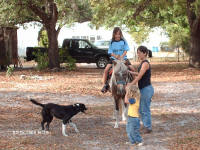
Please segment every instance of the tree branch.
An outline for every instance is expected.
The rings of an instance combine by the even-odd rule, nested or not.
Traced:
[[[60,31],[64,25],[64,24],[61,25],[60,23],[56,31],[57,32],[57,36],[58,35]]]
[[[133,19],[137,19],[136,18],[141,12],[145,10],[145,8],[153,1],[151,0],[145,0],[139,4],[136,9],[135,13],[133,15]],[[135,4],[134,5],[135,7]]]
[[[57,22],[58,18],[58,12],[57,7],[53,0],[50,0],[49,3],[49,15],[50,19],[54,22]]]
[[[73,9],[78,12],[79,10],[79,9],[75,1],[76,0],[71,0],[71,5],[72,9]]]
[[[80,7],[80,9],[78,6],[76,2],[76,0],[71,0],[71,7],[76,14],[78,14],[77,22],[82,23],[87,21],[91,21],[91,16],[87,16],[84,9]],[[89,11],[88,9],[87,11]]]
[[[193,11],[192,10],[192,9],[191,2],[192,4],[191,0],[187,0],[187,14],[190,27],[191,28],[192,28],[194,20],[194,15],[195,15]]]
[[[32,0],[31,0],[28,2],[28,6],[27,4],[28,8],[30,8],[38,17],[39,15],[39,17],[42,21],[43,23],[47,23],[48,21],[48,15],[42,10],[44,9],[42,9],[37,6],[33,4]]]
[[[200,30],[200,16],[197,17],[194,11],[194,7],[193,9],[192,4],[193,3],[197,0],[187,0],[187,14],[190,27],[191,31],[191,34],[195,34],[195,35],[197,34],[198,36],[198,32],[196,32]]]

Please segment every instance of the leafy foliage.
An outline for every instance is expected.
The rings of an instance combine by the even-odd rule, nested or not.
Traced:
[[[174,47],[174,46],[177,47],[182,47],[185,52],[188,53],[189,53],[190,41],[190,32],[188,28],[183,28],[177,25],[178,24],[172,24],[174,25],[169,25],[165,28],[167,32],[169,37],[170,37],[169,44],[169,46]]]
[[[48,38],[47,31],[43,29],[42,28],[39,32],[38,39],[38,45],[42,47],[48,48]]]
[[[152,28],[160,26],[166,30],[170,38],[170,44],[177,44],[183,47],[187,52],[189,48],[189,42],[191,30],[189,23],[188,16],[188,9],[193,12],[196,18],[200,17],[200,1],[196,0],[193,0],[193,4],[191,1],[191,7],[189,8],[188,0],[178,0],[174,1],[170,0],[128,0],[125,1],[121,0],[99,0],[101,1],[94,0],[90,0],[94,15],[92,23],[98,27],[103,24],[107,27],[119,26],[128,28],[129,31],[136,42],[136,43],[140,43],[145,40],[145,37],[147,37],[149,32]],[[102,15],[105,11],[106,15]]]
[[[14,71],[14,67],[12,67],[8,66],[7,69],[6,76],[8,76],[8,77],[12,76],[12,75]]]
[[[132,30],[130,27],[129,32],[129,33],[135,41],[137,43],[135,44],[141,45],[143,42],[148,40],[149,33],[153,30],[148,27],[144,26],[141,24],[139,28],[138,26],[137,28]]]
[[[65,63],[67,68],[71,71],[71,70],[75,70],[76,68],[76,63],[75,65],[76,61],[76,60],[72,58],[69,54],[68,50],[65,48],[63,48],[59,50],[60,61],[61,63]]]
[[[164,22],[164,18],[163,16],[167,15],[166,12],[162,11],[165,7],[162,7],[162,5],[168,6],[171,4],[167,1],[162,0],[158,1],[142,0],[128,0],[124,1],[120,0],[101,0],[100,2],[95,0],[91,0],[91,4],[93,11],[93,19],[92,23],[96,25],[98,27],[103,24],[104,25],[108,28],[115,26],[120,26],[123,30],[127,30],[132,36],[137,44],[140,44],[148,39],[148,36],[150,32],[151,32],[153,27],[161,26]],[[103,12],[106,12],[106,14],[102,15]],[[167,16],[170,17],[170,15]],[[161,6],[159,5],[162,4]],[[141,13],[140,11],[141,8]]]
[[[39,22],[43,24],[44,22],[43,18],[46,15],[50,17],[51,15],[51,10],[52,8],[47,6],[53,3],[56,5],[58,13],[58,26],[61,27],[65,25],[65,24],[69,24],[75,22],[82,22],[87,21],[91,19],[91,15],[90,4],[88,0],[83,0],[85,1],[79,0],[28,0],[1,0],[0,5],[0,10],[1,14],[0,18],[1,24],[7,25],[11,25],[22,24],[28,22],[34,21]]]
[[[45,51],[44,53],[39,50],[37,52],[33,52],[33,56],[34,54],[36,58],[35,60],[37,63],[37,68],[36,66],[37,70],[43,70],[47,68],[49,64],[48,58],[49,60],[48,55]]]

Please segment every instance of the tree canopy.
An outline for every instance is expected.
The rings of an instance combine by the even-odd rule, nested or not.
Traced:
[[[52,11],[54,9],[50,7],[48,5],[55,4],[57,12],[53,12],[58,14],[57,15],[58,21],[57,23],[61,26],[67,24],[69,24],[75,22],[84,22],[90,20],[91,20],[91,12],[89,3],[90,4],[88,0],[83,1],[81,0],[1,0],[0,5],[0,10],[1,14],[0,18],[1,24],[8,25],[12,25],[21,24],[33,21],[44,23],[45,18],[49,18],[49,19],[54,15]]]
[[[161,27],[165,28],[168,33],[169,37],[178,38],[173,35],[179,32],[179,38],[186,38],[182,40],[181,45],[187,44],[187,41],[190,40],[190,45],[189,49],[190,53],[190,65],[196,67],[200,67],[200,44],[196,41],[200,40],[200,0],[125,0],[127,1],[121,0],[90,0],[93,11],[93,22],[97,27],[103,24],[108,27],[119,26],[123,26],[124,25],[133,32],[137,33],[138,28],[142,29],[144,32],[146,28]]]

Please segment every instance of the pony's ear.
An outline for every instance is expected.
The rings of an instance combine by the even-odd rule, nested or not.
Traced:
[[[118,63],[114,60],[112,61],[114,65],[114,66]]]

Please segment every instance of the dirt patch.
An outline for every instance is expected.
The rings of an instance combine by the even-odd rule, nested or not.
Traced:
[[[15,71],[13,76],[9,78],[5,76],[5,72],[0,72],[0,145],[0,149],[73,149],[85,149],[98,150],[103,149],[114,150],[118,149],[122,150],[131,149],[130,145],[125,144],[128,140],[125,128],[125,123],[121,121],[119,129],[114,129],[114,120],[112,119],[113,109],[113,104],[110,92],[106,94],[99,93],[102,86],[101,79],[103,71],[92,66],[86,68],[79,66],[79,69],[71,72],[63,70],[63,71],[54,73],[50,72],[38,72],[31,69],[26,69],[19,71]],[[181,149],[199,149],[200,129],[199,125],[200,121],[200,88],[199,90],[200,81],[199,70],[187,68],[187,64],[183,63],[176,64],[172,63],[168,64],[153,64],[152,69],[153,75],[152,80],[155,90],[155,94],[152,101],[152,112],[153,132],[150,134],[142,134],[145,145],[135,149],[145,150],[148,149],[154,150]],[[67,130],[69,137],[63,137],[61,133],[61,121],[55,118],[50,126],[50,132],[41,132],[40,127],[41,116],[40,115],[41,108],[30,103],[29,98],[33,98],[43,103],[51,102],[65,105],[80,102],[85,103],[88,108],[87,114],[80,114],[74,117],[73,119],[81,133],[75,133],[75,131],[68,126]],[[21,79],[20,75],[33,76],[37,76],[37,78]]]

